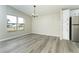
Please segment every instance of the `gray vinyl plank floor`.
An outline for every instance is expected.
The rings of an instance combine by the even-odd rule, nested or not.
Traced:
[[[79,53],[79,42],[74,42],[67,40],[61,40],[57,37],[53,36],[49,36],[36,34],[27,34],[29,35],[24,35],[24,36],[12,39],[3,41],[0,41],[0,53]]]

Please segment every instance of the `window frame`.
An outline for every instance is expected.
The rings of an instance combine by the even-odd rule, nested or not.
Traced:
[[[8,23],[9,25],[8,20],[7,16],[9,15],[10,16],[16,17],[16,27],[15,31],[9,31],[8,28],[8,27],[7,28],[8,33],[9,32],[13,32],[20,31],[24,31],[25,30],[25,22],[24,17],[18,16],[7,14],[6,17],[7,21],[7,27],[8,25]],[[23,18],[23,20],[24,24],[23,22],[24,25],[22,30],[18,30],[18,18]]]
[[[23,25],[24,24],[23,30],[20,30],[16,29],[19,31],[24,31],[25,27],[25,25],[24,18],[19,16],[17,18],[19,21],[19,18],[23,18],[23,23],[24,21]],[[17,24],[18,26],[18,22],[17,20]],[[18,27],[17,26],[17,28],[18,28]]]
[[[11,15],[7,14],[6,16],[7,22],[7,27],[9,23],[8,24],[8,20],[7,16],[9,15],[10,16],[16,17],[16,27],[15,31],[8,30],[8,26],[7,28],[7,31],[10,32],[16,32],[17,30],[17,17],[13,15]]]

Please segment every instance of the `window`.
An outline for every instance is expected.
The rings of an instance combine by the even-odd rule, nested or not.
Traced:
[[[7,26],[7,30],[10,31],[16,31],[16,24],[17,20],[15,16],[7,15],[7,21],[8,19]]]
[[[9,32],[13,32],[19,30],[24,30],[24,18],[15,16],[9,15],[7,15],[7,21],[8,19],[7,25],[7,29]]]
[[[18,17],[18,30],[24,30],[24,19],[20,17]]]

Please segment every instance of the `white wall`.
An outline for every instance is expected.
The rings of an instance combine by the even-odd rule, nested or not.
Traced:
[[[16,36],[24,34],[27,34],[32,32],[33,33],[41,34],[45,35],[56,36],[60,36],[60,13],[59,12],[57,13],[45,15],[39,16],[39,17],[35,19],[31,19],[31,17],[20,11],[18,11],[18,10],[13,8],[9,6],[1,6],[0,4],[0,39],[3,39]],[[25,30],[23,31],[9,32],[7,30],[7,25],[6,27],[7,23],[6,15],[9,14],[11,15],[23,17],[25,20]]]
[[[60,40],[64,39],[63,38],[63,12],[61,8],[60,10]]]
[[[57,13],[46,15],[39,16],[38,18],[32,20],[32,33],[42,34],[47,35],[54,36],[58,36],[59,38],[60,34],[60,13],[59,12]]]
[[[0,4],[0,39],[9,38],[7,37],[12,37],[24,34],[31,33],[31,29],[32,21],[31,17],[25,14],[24,13],[17,10],[9,6],[1,6]],[[9,32],[7,30],[7,22],[6,15],[8,14],[22,17],[26,20],[24,20],[25,22],[25,30],[23,31]]]

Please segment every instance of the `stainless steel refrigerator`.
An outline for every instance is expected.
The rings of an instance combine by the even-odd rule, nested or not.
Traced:
[[[71,40],[74,41],[79,41],[79,16],[73,16],[71,20]]]

